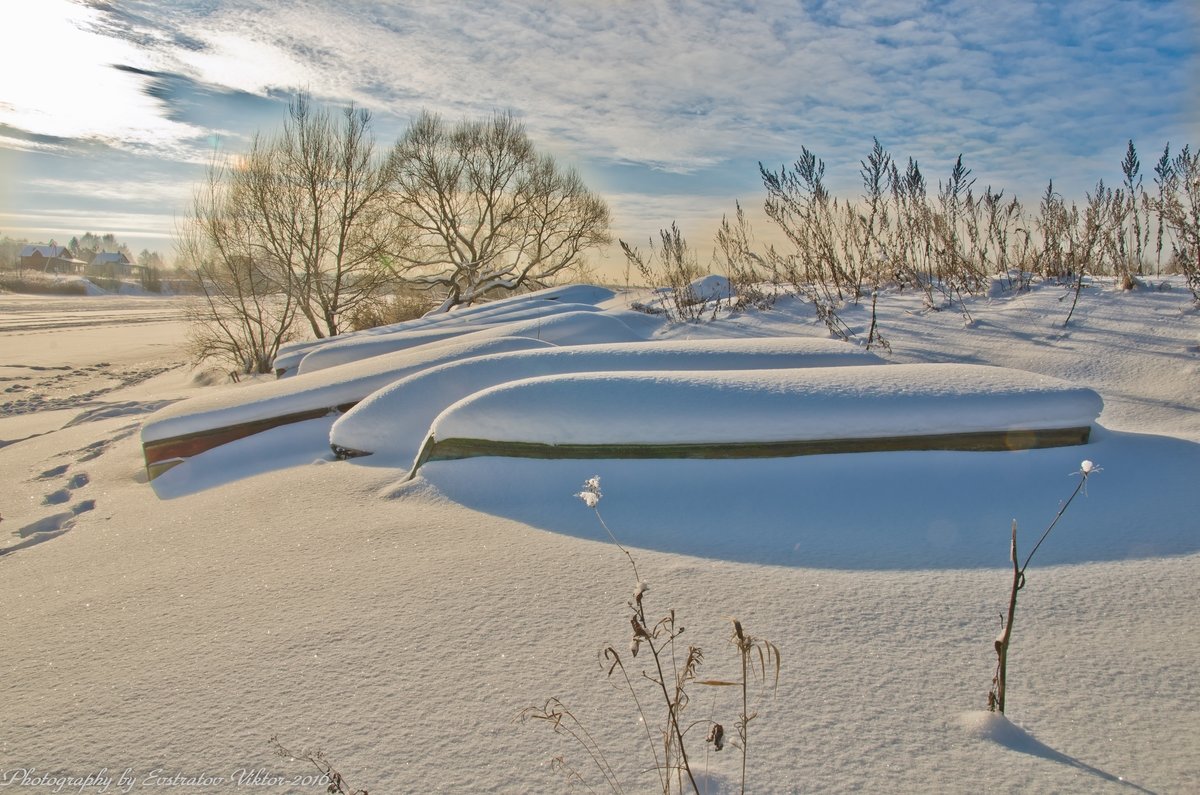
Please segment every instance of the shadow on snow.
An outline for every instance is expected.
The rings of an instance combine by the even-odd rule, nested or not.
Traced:
[[[598,507],[620,541],[635,547],[742,562],[823,568],[884,570],[1007,566],[1012,521],[1016,519],[1025,550],[1036,540],[1075,485],[1081,460],[1090,459],[1103,469],[1089,480],[1087,497],[1076,501],[1038,556],[1038,565],[1133,559],[1186,554],[1200,550],[1200,526],[1194,515],[1195,472],[1200,471],[1200,445],[1170,437],[1113,432],[1098,427],[1087,446],[1011,452],[903,452],[724,461],[654,460],[543,461],[485,458],[428,463],[417,478],[452,500],[479,511],[577,537],[608,541],[592,512],[573,496],[587,477],[599,474],[605,496]]]

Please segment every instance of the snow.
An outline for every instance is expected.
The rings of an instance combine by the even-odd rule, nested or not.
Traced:
[[[382,354],[399,352],[425,345],[455,338],[469,332],[491,328],[491,323],[466,329],[453,327],[440,327],[401,331],[383,335],[341,335],[323,340],[321,344],[312,346],[275,359],[273,363],[275,371],[282,376],[311,373],[323,369]],[[357,355],[338,355],[348,349],[364,352]]]
[[[879,358],[850,344],[823,339],[793,337],[714,340],[674,340],[561,347],[543,350],[484,356],[433,367],[398,381],[378,391],[335,422],[330,437],[331,445],[355,451],[390,454],[406,464],[413,459],[433,420],[444,409],[475,392],[510,381],[541,375],[596,371],[731,370],[797,367],[830,367],[881,363]],[[614,406],[618,424],[624,421],[628,402],[623,395]]]
[[[599,474],[604,482],[603,510],[610,526],[624,528],[624,540],[637,547],[714,559],[812,568],[883,570],[1007,566],[1012,519],[1019,521],[1021,549],[1027,551],[1076,483],[1081,458],[1094,458],[1102,470],[1088,483],[1089,497],[1075,500],[1061,526],[1039,551],[1034,565],[1112,561],[1200,552],[1200,538],[1189,493],[1200,465],[1200,446],[1181,440],[1097,429],[1088,445],[1006,452],[928,451],[824,455],[769,459],[616,461],[612,460],[550,461],[486,457],[424,463],[413,483],[397,487],[404,496],[424,489],[477,510],[550,531],[597,539],[594,517],[569,510],[561,495],[575,495],[586,478]],[[1145,499],[1126,499],[1125,494],[1159,495],[1162,504],[1148,512]],[[996,633],[989,622],[984,644]]]
[[[303,374],[408,348],[426,341],[426,336],[456,335],[473,340],[503,336],[529,336],[559,344],[598,342],[632,341],[640,337],[615,315],[599,313],[593,306],[582,309],[568,304],[538,310],[534,317],[489,325],[476,331],[469,328],[427,332],[398,332],[390,334],[341,340],[335,338],[305,354],[298,365],[298,373]]]
[[[423,330],[431,327],[450,326],[462,331],[470,324],[482,325],[502,320],[514,320],[529,312],[540,314],[549,307],[570,303],[578,309],[585,305],[592,306],[612,299],[614,294],[611,290],[589,285],[569,285],[531,292],[470,307],[458,307],[449,312],[433,314],[407,321],[338,335],[338,341],[391,334],[398,332]],[[327,338],[292,342],[282,345],[275,361],[275,369],[292,372],[306,353],[332,341]]]
[[[749,751],[750,792],[1189,792],[1200,778],[1199,633],[1200,533],[1195,516],[1195,473],[1200,470],[1200,318],[1177,279],[1171,289],[1124,292],[1099,281],[1086,289],[1069,328],[1057,285],[968,302],[972,326],[955,311],[924,312],[918,294],[884,294],[877,309],[895,363],[989,364],[1061,379],[1099,392],[1105,403],[1090,445],[1009,453],[915,452],[733,461],[548,461],[479,458],[426,464],[415,481],[400,484],[404,470],[369,458],[330,462],[327,418],[269,431],[202,454],[146,484],[138,436],[141,416],[119,408],[248,389],[245,385],[200,386],[178,367],[185,324],[149,317],[178,312],[179,304],[161,299],[77,298],[63,304],[0,298],[0,374],[26,389],[1,396],[0,548],[38,540],[0,557],[0,612],[5,731],[0,733],[0,778],[31,769],[53,775],[210,776],[225,781],[189,792],[229,792],[239,769],[306,776],[307,763],[277,758],[266,742],[275,734],[288,747],[321,748],[352,785],[376,792],[558,792],[565,786],[549,760],[561,753],[596,785],[583,755],[546,728],[512,723],[519,709],[558,695],[588,726],[630,792],[654,787],[637,712],[596,662],[605,643],[628,646],[627,602],[638,583],[590,509],[574,496],[594,474],[603,478],[603,520],[636,559],[652,615],[676,608],[689,641],[705,648],[704,676],[735,676],[728,616],[781,648],[783,667],[778,691],[760,702]],[[1027,550],[1077,483],[1083,460],[1094,462],[1086,493],[1075,500],[1027,573],[1010,658],[1007,719],[981,715],[994,665],[993,641],[1011,577],[1007,546],[1014,517]],[[772,311],[726,316],[712,323],[634,329],[642,337],[685,339],[825,334],[803,303],[782,299]],[[731,695],[696,689],[688,715],[733,725]],[[736,791],[737,758],[729,750],[699,756],[705,780]],[[865,334],[867,311],[847,309],[850,326]],[[263,792],[318,792],[321,787],[268,786]],[[148,374],[127,383],[112,372]]]
[[[467,438],[551,444],[644,444],[796,441],[1086,427],[1099,415],[1103,402],[1094,391],[1053,378],[1007,369],[957,363],[878,366],[704,372],[592,373],[530,378],[498,385],[470,396],[447,408],[430,427],[434,438]]]
[[[689,295],[699,301],[705,301],[728,300],[734,297],[735,291],[728,278],[722,276],[709,274],[692,281],[688,286]]]
[[[314,454],[327,439],[333,416],[307,420],[267,430],[253,436],[214,448],[205,453],[203,462],[186,461],[158,476],[153,482],[154,491],[160,498],[171,499],[279,469],[306,465],[332,459],[332,455]]]
[[[307,371],[311,372],[324,366],[322,356],[317,356],[303,364],[310,354],[332,348],[336,353],[334,357],[337,362],[350,361],[364,356],[345,355],[345,349],[392,352],[473,332],[494,328],[499,325],[527,317],[535,317],[572,311],[598,311],[593,307],[578,305],[563,305],[547,302],[546,306],[529,307],[527,303],[496,316],[457,318],[443,322],[424,320],[339,335],[294,346],[280,353],[274,361],[274,369],[285,376]]]
[[[150,442],[250,422],[354,403],[398,379],[428,367],[486,354],[550,346],[549,342],[526,337],[473,337],[469,339],[458,336],[447,340],[438,340],[390,353],[280,380],[249,382],[238,388],[197,397],[165,407],[148,418],[142,427],[142,442]]]

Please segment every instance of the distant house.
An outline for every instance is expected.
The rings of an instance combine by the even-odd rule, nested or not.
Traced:
[[[22,248],[19,255],[21,269],[29,269],[40,270],[46,273],[78,273],[82,271],[86,263],[73,258],[71,251],[65,247],[54,245],[27,245]]]
[[[94,275],[115,278],[132,276],[133,266],[129,259],[122,252],[102,252],[95,255],[88,267],[88,273]]]

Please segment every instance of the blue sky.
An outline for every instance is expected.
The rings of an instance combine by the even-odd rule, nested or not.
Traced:
[[[1193,0],[1134,2],[1071,0],[801,2],[496,0],[491,2],[190,0],[6,0],[0,6],[0,194],[0,234],[63,242],[73,234],[114,232],[133,246],[173,253],[173,230],[214,151],[241,152],[254,132],[279,126],[291,94],[299,88],[334,106],[353,102],[374,112],[376,138],[387,147],[420,109],[434,110],[456,120],[509,109],[523,119],[536,143],[582,173],[611,203],[615,234],[639,243],[675,219],[702,252],[707,250],[713,226],[737,199],[754,209],[763,197],[756,163],[778,168],[806,146],[827,162],[827,181],[842,196],[858,195],[857,170],[876,136],[897,159],[916,157],[932,186],[948,172],[959,152],[977,180],[1034,202],[1049,178],[1068,199],[1080,198],[1101,178],[1118,183],[1127,139],[1136,141],[1147,173],[1164,144],[1200,146],[1200,5]]]

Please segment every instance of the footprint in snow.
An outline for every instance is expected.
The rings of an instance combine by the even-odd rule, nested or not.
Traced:
[[[65,533],[73,526],[76,514],[72,512],[65,512],[46,517],[21,528],[16,535],[23,540],[5,547],[0,547],[0,557],[24,548],[47,541]]]
[[[89,476],[83,471],[72,476],[69,480],[65,488],[59,489],[46,495],[43,500],[43,504],[48,505],[55,505],[67,502],[71,497],[71,491],[87,486],[90,481]]]
[[[24,540],[9,546],[0,546],[0,557],[19,549],[43,542],[63,534],[73,527],[76,519],[79,515],[95,510],[97,502],[93,499],[79,501],[72,506],[69,511],[56,513],[25,525],[16,531],[15,535]],[[43,499],[44,505],[61,505],[68,502],[72,496],[72,491],[85,487],[90,483],[90,476],[85,472],[78,472],[70,477],[65,487],[47,494]],[[37,478],[43,480],[63,476],[70,468],[70,464],[63,464],[43,471]]]
[[[70,511],[51,515],[26,525],[18,530],[17,535],[22,538],[26,538],[63,531],[70,528],[76,516],[76,512]]]
[[[137,433],[140,428],[140,423],[135,422],[121,428],[109,438],[97,440],[71,452],[80,454],[75,463],[82,463],[93,460],[104,454],[112,445]]]
[[[112,440],[104,439],[89,444],[77,451],[83,454],[77,460],[78,464],[93,460],[104,454],[112,443]]]
[[[66,423],[63,427],[71,427],[88,422],[126,416],[148,414],[177,401],[173,400],[157,400],[155,401],[126,401],[111,403],[102,403],[81,413]]]

